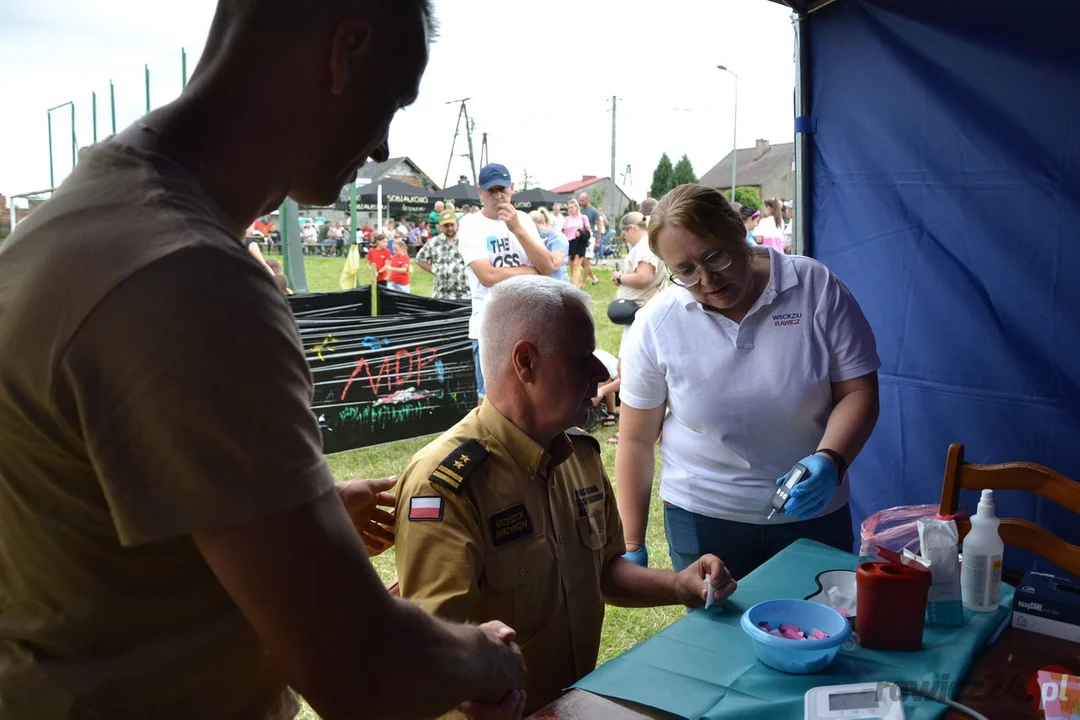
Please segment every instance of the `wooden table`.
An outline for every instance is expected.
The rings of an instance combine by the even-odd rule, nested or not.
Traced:
[[[1055,664],[1080,674],[1080,644],[1010,627],[1006,628],[996,642],[981,653],[969,671],[967,678],[957,693],[956,700],[981,713],[991,720],[1018,720],[1025,718],[1043,720],[1043,715],[1028,693],[1029,682],[1040,668]],[[529,717],[533,720],[668,720],[677,717],[657,710],[605,698],[580,690],[573,690]],[[946,716],[950,720],[960,720],[968,716],[952,709]]]

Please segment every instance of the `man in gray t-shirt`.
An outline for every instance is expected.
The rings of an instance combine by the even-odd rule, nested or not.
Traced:
[[[589,196],[586,192],[579,195],[579,203],[582,214],[588,217],[590,225],[590,231],[593,237],[598,239],[599,227],[599,213],[597,209],[591,205]]]

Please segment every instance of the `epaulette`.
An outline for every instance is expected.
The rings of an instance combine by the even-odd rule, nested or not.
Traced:
[[[567,430],[566,433],[572,441],[575,440],[583,440],[588,442],[595,450],[598,454],[601,453],[601,446],[599,440],[583,429],[576,427],[574,427]]]
[[[488,455],[486,448],[476,439],[469,439],[464,442],[442,460],[438,466],[429,477],[431,483],[441,485],[456,494],[460,494],[462,485],[474,469],[479,466]]]

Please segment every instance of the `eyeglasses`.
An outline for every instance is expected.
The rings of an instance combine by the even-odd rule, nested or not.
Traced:
[[[732,259],[729,253],[722,249],[712,253],[705,257],[700,265],[695,265],[693,268],[672,273],[669,277],[672,282],[680,287],[689,288],[698,284],[701,280],[700,271],[703,267],[711,273],[719,273],[731,266]]]

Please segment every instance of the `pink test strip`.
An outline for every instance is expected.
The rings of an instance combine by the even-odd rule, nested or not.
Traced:
[[[801,629],[796,626],[789,624],[781,623],[779,628],[782,633],[792,630],[799,632],[801,635]]]
[[[791,629],[782,632],[782,636],[788,639],[796,640],[800,640],[804,639],[803,632]]]
[[[822,631],[818,629],[813,629],[810,636],[814,639],[820,640],[827,639],[829,636]]]

